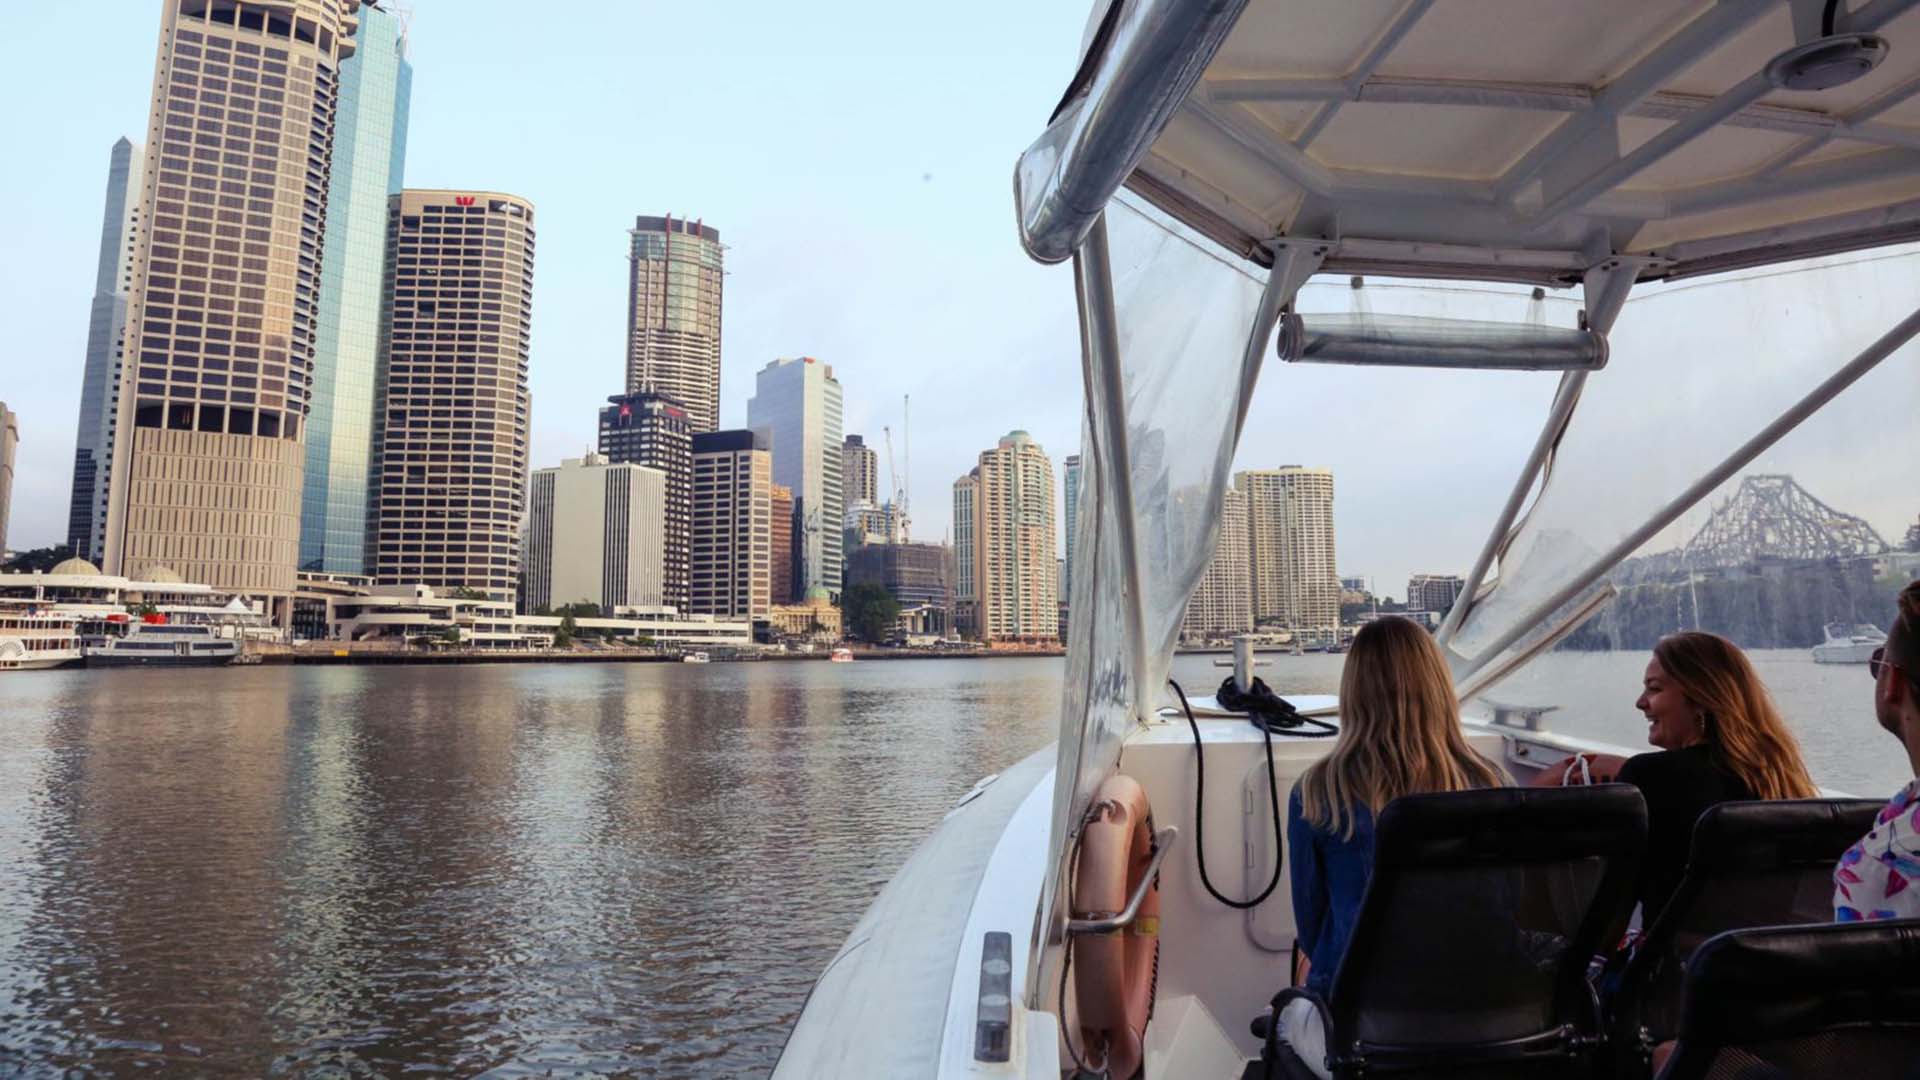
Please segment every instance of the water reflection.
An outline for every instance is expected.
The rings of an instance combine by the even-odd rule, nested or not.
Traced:
[[[1051,739],[1058,700],[1057,663],[1017,661],[671,666],[260,669],[207,672],[36,672],[0,680],[0,855],[11,869],[0,881],[0,1069],[170,1070],[233,1075],[604,1072],[680,1076],[764,1073],[817,973],[879,886],[962,791]]]
[[[1060,697],[1057,660],[819,664],[520,666],[17,673],[0,683],[0,1072],[160,1070],[227,1075],[619,1073],[677,1077],[764,1074],[817,974],[880,886],[963,791],[1054,738]],[[1879,795],[1900,765],[1873,723],[1860,668],[1812,665],[1801,652],[1754,656],[1804,743],[1816,779]],[[1502,686],[1503,699],[1561,701],[1555,724],[1637,747],[1645,729],[1632,710],[1643,654],[1550,655],[1535,679]],[[1342,656],[1271,657],[1261,675],[1284,694],[1336,690]],[[1209,693],[1225,674],[1207,657],[1185,656],[1173,668],[1190,693]]]

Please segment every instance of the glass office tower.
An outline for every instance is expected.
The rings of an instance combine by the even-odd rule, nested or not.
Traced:
[[[403,24],[397,16],[371,3],[362,3],[357,53],[342,63],[331,190],[326,219],[311,410],[308,419],[299,558],[301,569],[350,574],[366,573],[368,490],[382,280],[390,198],[402,190],[411,78]]]

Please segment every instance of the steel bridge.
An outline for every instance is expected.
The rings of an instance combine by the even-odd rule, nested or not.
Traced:
[[[1789,475],[1757,474],[1744,477],[1732,498],[1715,508],[1709,519],[1684,547],[1683,562],[1694,569],[1734,568],[1765,560],[1803,561],[1875,555],[1889,549],[1885,541],[1864,519],[1838,511],[1806,492]]]

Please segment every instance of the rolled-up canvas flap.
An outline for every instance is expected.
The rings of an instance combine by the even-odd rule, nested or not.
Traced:
[[[1606,365],[1609,350],[1605,336],[1591,330],[1404,315],[1288,313],[1276,334],[1278,355],[1282,361],[1411,367],[1517,370],[1599,370]]]

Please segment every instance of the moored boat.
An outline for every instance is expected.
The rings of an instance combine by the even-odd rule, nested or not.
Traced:
[[[680,658],[682,663],[693,664],[706,664],[710,662],[710,657],[708,653],[703,651],[697,651],[684,654]]]
[[[71,614],[47,611],[25,605],[0,605],[0,670],[23,670],[55,668],[80,661],[82,653],[78,632],[79,617]]]
[[[207,625],[142,622],[132,624],[124,636],[108,638],[104,643],[87,651],[85,662],[88,667],[154,667],[221,666],[233,663],[241,653],[239,642],[219,636]]]
[[[1833,664],[1865,664],[1871,660],[1875,651],[1885,645],[1887,636],[1885,632],[1869,624],[1848,625],[1843,623],[1829,623],[1824,628],[1825,641],[1812,647],[1811,653],[1815,662]]]
[[[854,661],[854,657],[850,649],[842,647],[834,649],[830,657],[830,661],[836,663],[849,663]]]

